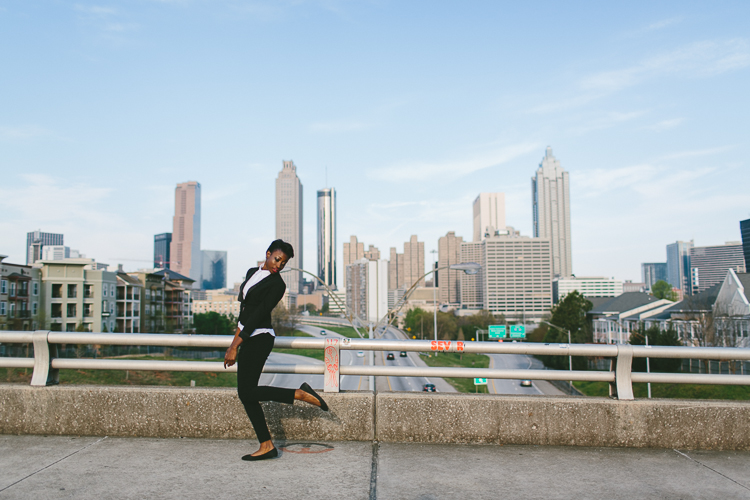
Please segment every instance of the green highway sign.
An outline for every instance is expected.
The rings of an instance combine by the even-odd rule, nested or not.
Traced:
[[[525,326],[523,325],[511,325],[510,328],[510,338],[518,338],[522,339],[525,338],[526,333],[525,332]]]
[[[485,378],[474,378],[474,384],[477,385],[487,385],[487,379]]]
[[[498,339],[506,337],[506,325],[489,325],[489,334],[488,339]]]

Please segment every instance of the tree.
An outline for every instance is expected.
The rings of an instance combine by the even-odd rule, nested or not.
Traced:
[[[571,343],[587,343],[592,342],[592,330],[587,317],[587,312],[592,309],[593,304],[576,290],[567,295],[551,309],[550,323],[560,328],[551,328],[544,334],[544,343],[568,343],[568,332],[570,332]],[[569,369],[569,360],[562,356],[550,356],[539,356],[546,366],[556,369]],[[573,357],[573,368],[577,370],[585,370],[589,366],[585,357]]]
[[[672,285],[663,280],[659,280],[651,286],[651,291],[653,296],[659,299],[666,299],[674,302],[677,298],[677,296],[673,289]]]
[[[229,317],[213,311],[210,312],[194,314],[193,319],[193,323],[197,334],[208,335],[233,335],[237,326],[236,321]]]
[[[630,345],[645,345],[645,340],[648,335],[648,345],[677,346],[682,346],[677,331],[670,325],[668,329],[663,331],[656,324],[645,330],[642,324],[639,329],[631,333],[629,341]],[[678,358],[649,358],[649,369],[655,372],[676,372],[680,370],[682,360]],[[646,358],[633,358],[632,365],[632,371],[646,372]]]

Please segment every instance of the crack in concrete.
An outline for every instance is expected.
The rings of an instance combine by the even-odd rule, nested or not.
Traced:
[[[0,494],[1,493],[15,485],[20,483],[25,480],[40,472],[49,468],[59,463],[83,450],[100,442],[108,438],[105,436],[96,441],[89,444],[79,449],[36,471],[8,485],[0,490]]]
[[[377,441],[373,441],[372,448],[372,463],[371,468],[370,487],[369,500],[377,500],[377,488],[378,466],[378,460],[379,442]]]
[[[672,449],[677,453],[682,456],[702,466],[723,477],[731,481],[741,487],[749,491],[750,491],[750,487],[747,486],[720,472],[699,461],[676,449]]]

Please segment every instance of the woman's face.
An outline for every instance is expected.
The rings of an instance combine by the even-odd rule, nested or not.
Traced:
[[[272,273],[277,273],[283,270],[289,259],[287,255],[282,251],[277,249],[272,252],[267,252],[266,257],[266,261],[264,267]]]

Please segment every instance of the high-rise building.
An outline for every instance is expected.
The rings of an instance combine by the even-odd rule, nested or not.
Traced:
[[[26,261],[26,265],[34,264],[37,261],[42,259],[42,253],[44,245],[64,245],[64,238],[63,234],[51,233],[46,233],[38,230],[27,233],[27,241],[26,250],[27,254]]]
[[[420,280],[419,286],[424,286],[424,279],[419,280],[425,273],[425,259],[424,242],[419,242],[417,235],[412,235],[409,241],[404,243],[404,254],[398,254],[395,248],[391,248],[390,252],[389,273],[389,289],[395,289],[404,287],[409,288]]]
[[[740,225],[742,242],[743,252],[745,263],[746,272],[750,272],[750,219],[740,221]]]
[[[380,260],[380,252],[378,248],[371,244],[366,251],[363,242],[359,242],[357,236],[351,235],[349,242],[343,243],[343,268],[345,270],[348,265],[362,259],[373,260]],[[342,289],[346,290],[346,272],[343,273],[343,280]]]
[[[203,266],[202,273],[202,281],[201,288],[204,290],[217,290],[227,287],[227,266],[228,264],[226,251],[206,250],[202,250],[202,262]]]
[[[337,283],[336,268],[336,194],[334,188],[325,188],[317,192],[317,216],[317,227],[318,263],[318,275],[325,284],[334,289]]]
[[[170,254],[172,237],[172,233],[162,233],[154,236],[154,268],[161,269],[170,269]]]
[[[690,250],[693,246],[693,240],[688,242],[680,241],[667,245],[667,282],[677,289],[681,291],[683,295],[691,295],[690,264]]]
[[[173,223],[172,241],[170,247],[170,254],[171,260],[169,268],[174,271],[193,280],[196,284],[201,282],[202,258],[200,242],[201,232],[201,185],[194,181],[177,184],[175,191],[175,209]]]
[[[505,197],[504,193],[480,193],[473,203],[473,241],[481,241],[487,237],[491,237],[497,235],[499,231],[503,231],[506,229],[505,212]]]
[[[461,272],[460,277],[460,301],[462,309],[479,310],[485,309],[484,300],[485,265],[485,245],[483,241],[480,242],[465,242],[460,245],[461,257],[461,262],[471,262],[483,265],[479,273],[471,275]]]
[[[372,260],[362,259],[348,265],[346,269],[347,278],[346,299],[347,307],[362,320],[376,322],[383,318],[389,309],[388,300],[389,296],[388,285],[388,274],[389,270],[388,261],[382,260]]]
[[[548,314],[552,304],[552,271],[551,242],[546,238],[536,238],[500,236],[485,239],[483,270],[484,284],[484,309],[496,314],[503,314],[506,318],[518,320],[541,319]]]
[[[296,255],[288,267],[302,268],[304,260],[303,255],[303,188],[297,175],[295,164],[291,161],[283,161],[283,166],[276,180],[276,238],[281,239],[291,244]],[[300,293],[303,283],[303,277],[300,271],[291,270],[282,274],[289,293],[296,294]]]
[[[439,238],[438,245],[438,270],[437,282],[439,286],[439,299],[440,303],[445,304],[458,305],[461,301],[461,297],[460,286],[462,271],[448,269],[448,267],[462,262],[461,257],[461,246],[463,242],[463,237],[457,237],[453,231],[449,231],[445,236]]]
[[[728,242],[723,245],[690,248],[691,293],[696,294],[724,281],[730,268],[737,273],[746,273],[742,242]]]
[[[563,170],[558,160],[553,156],[551,147],[547,147],[545,156],[532,180],[533,237],[544,238],[550,241],[552,254],[553,272],[554,276],[569,276],[573,274],[572,267],[569,174]]]
[[[650,290],[654,283],[658,281],[667,281],[667,263],[642,263],[642,280],[648,290]]]
[[[371,244],[370,244],[368,248],[369,249],[364,252],[364,257],[368,260],[380,260],[380,252],[378,248]]]

